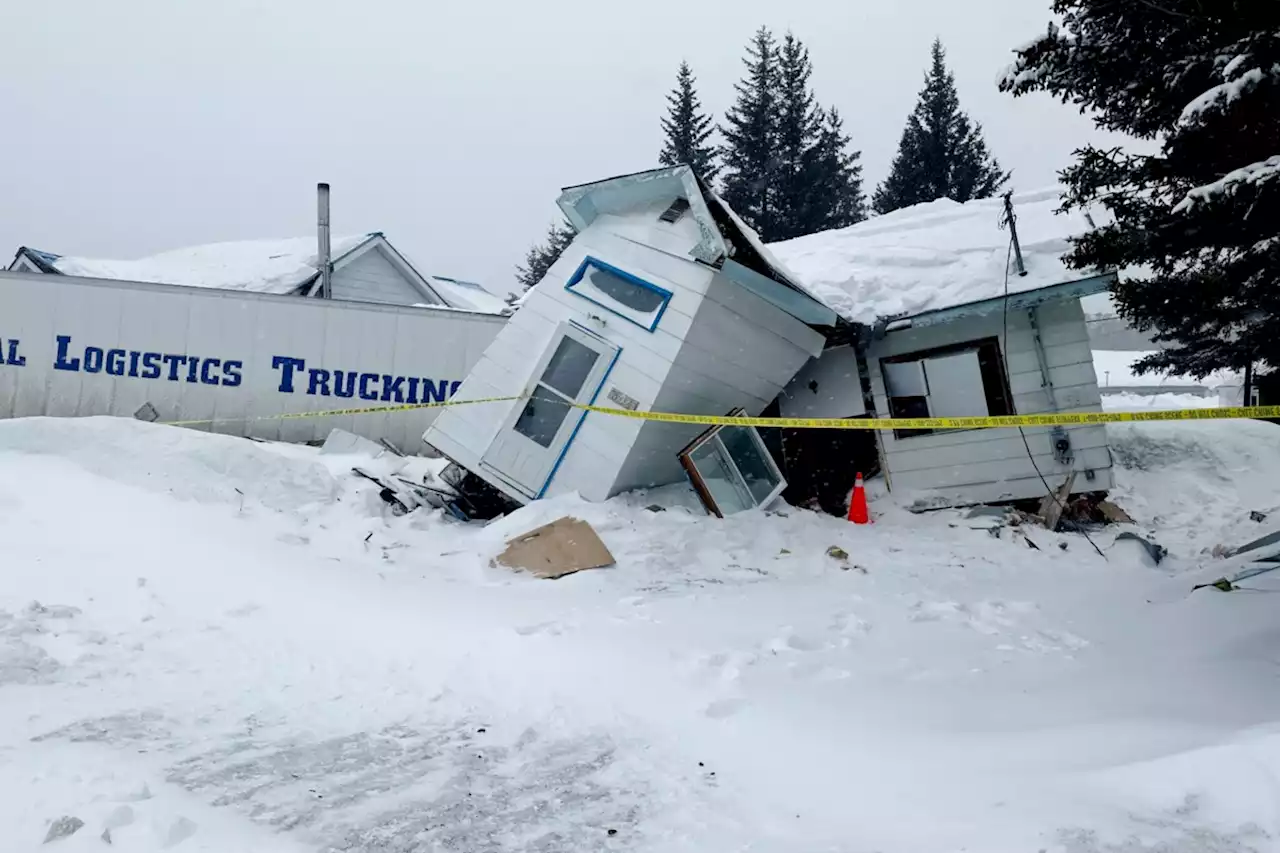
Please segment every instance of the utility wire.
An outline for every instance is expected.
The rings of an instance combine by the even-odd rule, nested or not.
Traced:
[[[1001,348],[1007,372],[1008,346],[1007,342],[1008,328],[1008,315],[1010,274],[1009,269],[1012,258],[1014,243],[1013,229],[1017,220],[1010,203],[1007,208],[1007,214],[1000,219],[1001,228],[1007,225],[1011,232],[1008,244],[1004,277],[1004,286],[1002,310],[1002,333]],[[1067,507],[1050,485],[1035,460],[1023,426],[1017,427],[1030,462],[1047,493],[1065,514]],[[1083,535],[1099,556],[1106,560],[1106,555],[1092,539],[1084,528],[1076,524],[1076,529]],[[1012,389],[1010,389],[1010,403],[1012,404]]]

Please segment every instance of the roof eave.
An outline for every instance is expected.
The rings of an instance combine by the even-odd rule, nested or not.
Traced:
[[[1117,272],[1111,271],[1080,279],[1057,283],[1038,288],[923,312],[919,314],[887,318],[881,324],[886,332],[914,329],[944,324],[966,318],[1009,310],[1027,310],[1047,302],[1082,298],[1110,290],[1118,276]]]

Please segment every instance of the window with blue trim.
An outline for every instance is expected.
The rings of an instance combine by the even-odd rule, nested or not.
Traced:
[[[672,296],[671,292],[611,265],[590,257],[582,263],[566,285],[567,290],[649,331],[655,329]]]

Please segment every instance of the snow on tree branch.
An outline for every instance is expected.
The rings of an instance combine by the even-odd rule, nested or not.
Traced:
[[[1243,185],[1251,184],[1257,186],[1280,178],[1280,154],[1233,171],[1214,182],[1191,190],[1186,196],[1174,209],[1174,213],[1183,213],[1193,209],[1196,205],[1233,193]]]
[[[1235,78],[1211,88],[1196,98],[1184,108],[1179,120],[1180,125],[1187,126],[1198,121],[1204,113],[1212,109],[1220,110],[1255,90],[1270,76],[1280,77],[1280,63],[1265,70],[1261,68],[1253,68]],[[1227,67],[1228,72],[1238,70],[1240,57],[1236,57]]]

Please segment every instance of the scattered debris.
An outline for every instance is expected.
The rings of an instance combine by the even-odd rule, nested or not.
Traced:
[[[611,837],[618,835],[618,830],[613,828],[607,829],[607,835]]]
[[[1250,512],[1250,519],[1257,523],[1263,523],[1268,517],[1266,513],[1254,510]]]
[[[1158,566],[1168,554],[1167,549],[1134,533],[1126,531],[1119,534],[1116,538],[1116,544],[1125,541],[1133,541],[1140,545],[1143,553],[1149,561],[1151,566]]]
[[[646,507],[647,511],[655,513],[665,512],[667,508],[657,504],[653,504]]]
[[[405,457],[406,455],[390,441],[385,438],[379,438],[378,443],[393,454],[400,457]]]
[[[1097,510],[1108,523],[1118,524],[1123,523],[1134,523],[1134,519],[1122,508],[1109,500],[1102,500],[1095,505]]]
[[[79,818],[72,816],[64,816],[52,822],[43,843],[47,844],[62,838],[71,836],[84,827],[84,822]]]
[[[494,560],[498,565],[524,570],[544,579],[555,579],[584,570],[612,566],[615,562],[614,557],[589,524],[581,519],[567,516],[510,540],[506,549]]]
[[[158,420],[160,414],[150,402],[144,402],[144,404],[135,411],[133,418],[147,422],[154,422]]]
[[[786,548],[782,548],[779,552],[779,556],[789,555],[793,552]]]
[[[1277,530],[1249,542],[1235,549],[1231,554],[1241,554],[1259,550],[1273,545],[1280,544],[1280,530]]]
[[[1043,518],[1045,528],[1054,532],[1058,527],[1067,504],[1077,473],[1072,469],[1067,475],[1062,484],[1051,494],[1045,496],[1041,503],[1039,515]]]
[[[827,556],[840,561],[846,561],[850,558],[848,552],[837,546],[832,546],[827,549],[826,554]]]
[[[1063,551],[1068,551],[1068,543],[1065,541],[1060,541],[1058,544],[1059,549]]]

